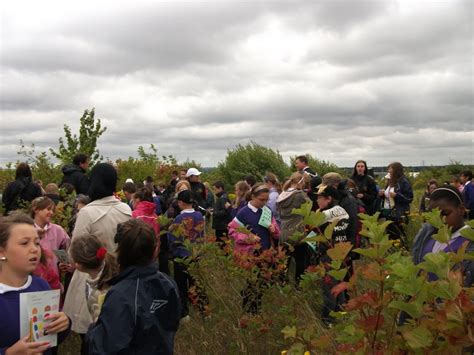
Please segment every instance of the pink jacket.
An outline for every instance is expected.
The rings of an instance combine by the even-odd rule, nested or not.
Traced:
[[[60,249],[67,250],[70,244],[70,238],[63,228],[58,225],[53,223],[49,223],[42,228],[35,224],[38,234],[40,238],[40,244],[42,248],[51,251],[51,258],[47,261],[59,276],[59,271],[57,265],[58,261],[56,257],[52,251]]]
[[[155,234],[159,239],[160,233],[160,227],[157,221],[157,216],[155,212],[155,203],[147,201],[140,201],[135,207],[135,208],[132,212],[132,218],[140,219],[151,226],[155,230]]]
[[[250,244],[247,241],[249,237],[248,234],[237,231],[238,227],[242,227],[234,218],[228,225],[228,229],[229,235],[234,241],[234,253],[253,253],[254,250],[259,249],[260,245],[258,243]],[[281,231],[279,226],[274,217],[272,217],[272,221],[271,225],[273,225],[275,229],[275,233],[272,236],[273,239],[278,240],[280,236]]]

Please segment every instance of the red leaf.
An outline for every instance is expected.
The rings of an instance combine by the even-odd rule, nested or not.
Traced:
[[[378,298],[376,292],[374,291],[370,291],[358,297],[350,299],[348,303],[346,304],[345,309],[349,311],[359,309],[366,305],[373,307],[376,307],[378,302]]]
[[[331,293],[333,297],[337,297],[339,294],[347,289],[348,289],[349,285],[347,282],[341,282],[335,286],[331,289]]]
[[[358,323],[363,330],[367,332],[368,331],[374,331],[377,327],[381,327],[384,322],[384,318],[382,314],[378,318],[375,314],[364,319],[359,320]]]

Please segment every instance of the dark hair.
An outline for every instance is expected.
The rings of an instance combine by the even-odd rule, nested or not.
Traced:
[[[134,197],[139,200],[142,201],[154,202],[152,194],[149,188],[145,187],[142,187],[135,192]]]
[[[217,181],[215,182],[214,182],[212,186],[217,187],[215,188],[220,188],[224,190],[224,183],[221,181]]]
[[[110,279],[118,274],[118,266],[115,257],[111,254],[107,252],[103,260],[97,257],[97,251],[104,246],[96,236],[92,235],[85,235],[79,237],[73,238],[71,245],[69,249],[69,253],[74,262],[79,264],[89,270],[94,270],[100,267],[104,261],[104,268],[98,281],[98,289],[102,289]]]
[[[0,217],[0,247],[5,248],[7,244],[8,240],[10,236],[11,230],[15,225],[22,224],[26,224],[34,226],[34,222],[33,219],[23,212],[16,211],[5,217]]]
[[[48,197],[44,196],[42,196],[34,199],[31,203],[30,210],[30,214],[33,219],[35,216],[35,211],[38,210],[42,210],[50,207],[50,206],[54,207],[55,205],[54,201]]]
[[[148,183],[153,183],[153,178],[152,176],[148,176],[145,178],[145,182]]]
[[[269,191],[269,186],[264,183],[258,183],[254,185],[253,185],[251,189],[247,192],[246,199],[248,201],[250,201],[255,195],[255,197],[261,194],[262,193],[268,193]]]
[[[253,187],[256,183],[256,178],[252,175],[246,175],[244,179],[247,183],[249,186]]]
[[[461,193],[455,188],[454,188],[450,186],[445,186],[447,187],[442,187],[435,190],[433,192],[430,197],[431,202],[432,201],[438,201],[442,200],[445,201],[454,207],[459,207],[463,206],[463,201]]]
[[[125,192],[131,193],[135,193],[137,191],[137,187],[136,187],[135,183],[129,182],[127,182],[123,185],[122,190]]]
[[[194,202],[193,193],[189,190],[183,190],[179,192],[177,196],[177,200],[187,204],[193,204]]]
[[[118,233],[120,233],[120,238],[118,238],[117,259],[121,271],[122,271],[131,266],[147,266],[153,261],[155,254],[155,249],[157,245],[157,241],[154,230],[146,223],[139,219],[132,219],[119,225],[120,229],[118,226]]]
[[[308,158],[304,155],[299,155],[301,156],[297,156],[295,159],[295,160],[299,160],[301,162],[306,164],[307,166],[308,164]]]
[[[89,156],[83,153],[77,153],[73,158],[73,164],[78,166],[83,163],[87,162],[87,161],[89,158]]]
[[[17,166],[15,174],[15,179],[22,178],[32,177],[32,173],[30,168],[28,164],[24,162],[22,162]]]
[[[461,174],[461,175],[465,176],[468,180],[472,180],[473,176],[472,171],[468,170],[464,170],[466,171],[462,171]]]
[[[178,176],[178,171],[176,170],[174,170],[170,173],[173,175]]]
[[[319,186],[322,182],[322,178],[318,175],[312,178],[311,177],[310,183],[310,187],[312,191],[316,190],[317,186]]]
[[[366,161],[362,160],[358,160],[355,164],[353,169],[353,173],[352,176],[356,176],[358,175],[357,170],[356,168],[359,163],[363,163],[365,167],[364,174],[365,175],[369,174],[368,173],[368,170]]]
[[[115,169],[111,164],[107,163],[99,163],[93,167],[90,177],[90,185],[89,189],[88,194],[92,201],[94,201],[105,197],[112,196],[116,189],[117,177],[117,173]]]
[[[77,205],[80,203],[86,205],[90,203],[91,201],[89,197],[89,196],[82,194],[78,194],[80,195],[77,195],[74,203],[74,207],[77,208]]]
[[[389,186],[394,186],[398,183],[402,176],[404,176],[403,165],[399,162],[394,162],[389,164],[388,169],[392,168],[393,172],[390,176],[389,183],[388,181]]]

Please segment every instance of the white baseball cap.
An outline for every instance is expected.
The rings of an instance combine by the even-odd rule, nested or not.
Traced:
[[[201,173],[198,169],[194,168],[190,168],[187,170],[186,177],[195,176],[199,176]]]

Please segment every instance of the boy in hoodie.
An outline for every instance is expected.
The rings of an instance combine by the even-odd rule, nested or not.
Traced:
[[[87,195],[89,187],[89,180],[86,174],[89,164],[89,157],[85,154],[79,153],[74,156],[72,164],[68,164],[62,167],[63,178],[61,184],[61,186],[66,183],[73,185],[76,192],[76,194],[82,194]]]

